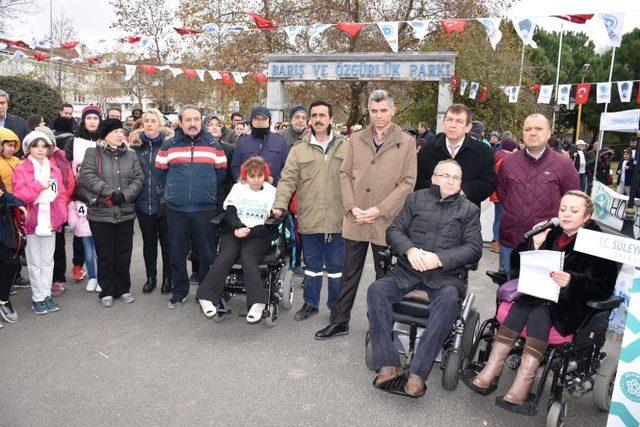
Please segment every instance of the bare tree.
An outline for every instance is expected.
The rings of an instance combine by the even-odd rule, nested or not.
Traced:
[[[34,5],[35,0],[0,0],[0,32],[5,32],[6,28],[6,22],[17,19],[26,12],[29,7]]]

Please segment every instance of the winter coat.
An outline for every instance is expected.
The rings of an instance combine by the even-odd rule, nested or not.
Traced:
[[[278,134],[282,136],[286,141],[289,148],[293,147],[297,142],[303,139],[305,135],[305,131],[299,133],[294,130],[292,126],[278,132]]]
[[[416,146],[414,137],[403,131],[401,127],[392,123],[386,134],[384,143],[377,153],[373,143],[374,129],[372,124],[353,134],[340,170],[342,201],[344,210],[343,237],[351,240],[369,242],[382,246],[386,245],[385,231],[400,211],[407,195],[413,191],[416,177]],[[351,210],[355,207],[365,210],[371,207],[377,207],[382,215],[372,224],[357,224]]]
[[[532,228],[537,223],[548,220],[557,215],[561,198],[566,191],[579,189],[579,176],[570,159],[547,147],[540,158],[536,160],[525,150],[518,151],[506,157],[498,174],[497,194],[504,207],[499,229],[500,244],[508,248],[515,248],[522,239],[524,233]]]
[[[505,157],[512,153],[504,150],[499,150],[494,153],[494,157],[495,167],[496,176],[501,168]],[[500,203],[496,190],[490,195],[490,201],[494,203]]]
[[[7,114],[6,115],[3,128],[4,127],[14,132],[18,137],[21,143],[25,137],[30,131],[26,120],[18,116]],[[17,150],[15,156],[21,159],[24,154],[21,145],[16,148]]]
[[[88,216],[89,221],[115,224],[134,219],[136,215],[134,203],[142,189],[144,177],[137,155],[124,144],[116,148],[108,145],[103,141],[98,141],[98,145],[94,148],[88,148],[85,154],[78,181],[87,194],[83,201],[88,205]],[[120,206],[111,205],[109,196],[118,191],[125,196],[125,203]]]
[[[9,192],[5,192],[0,196],[0,245],[4,244],[5,230],[5,221],[4,217],[1,213],[2,213],[2,205],[6,204],[10,207],[17,207],[24,206],[24,203],[19,199],[14,196]]]
[[[305,136],[303,140],[297,142],[291,149],[278,184],[274,208],[286,210],[293,194],[297,191],[297,218],[300,233],[307,234],[324,233],[341,233],[343,224],[344,212],[342,208],[342,201],[339,172],[350,142],[347,138],[334,133],[333,139],[328,145],[326,155],[321,146],[310,143],[310,135]]]
[[[68,206],[68,225],[74,229],[74,237],[88,237],[92,236],[89,222],[87,218],[87,211],[88,207],[82,202],[71,201]]]
[[[13,187],[13,195],[22,201],[27,208],[29,215],[25,228],[26,234],[34,234],[37,224],[39,204],[35,203],[43,189],[42,184],[35,179],[33,163],[27,158],[15,169],[12,179]],[[51,178],[57,181],[58,185],[57,190],[58,194],[54,201],[50,203],[51,224],[54,231],[59,233],[62,229],[63,225],[67,220],[67,203],[69,196],[66,192],[64,185],[60,185],[63,181],[63,177],[61,172],[53,161],[50,161]]]
[[[169,208],[183,212],[216,211],[218,207],[218,195],[219,187],[224,183],[227,166],[227,160],[221,145],[207,132],[201,132],[193,138],[185,134],[182,129],[177,128],[174,137],[166,141],[161,148],[156,158],[155,166],[157,170],[160,184],[164,189],[164,198]]]
[[[12,192],[12,176],[16,167],[17,167],[20,162],[20,159],[14,156],[8,159],[5,158],[0,155],[0,178],[4,184],[8,192]]]
[[[237,182],[240,175],[240,167],[249,158],[255,156],[260,156],[269,166],[271,175],[273,178],[273,185],[276,186],[280,178],[281,172],[284,167],[289,148],[285,140],[279,135],[269,131],[262,140],[250,135],[245,135],[239,138],[238,142],[235,149],[234,156],[231,168],[234,182]]]
[[[633,160],[630,159],[627,163],[629,169],[623,170],[621,169],[623,164],[623,159],[618,163],[618,167],[616,172],[617,176],[616,184],[620,184],[622,172],[623,174],[624,172],[625,186],[630,186],[634,172]]]
[[[461,188],[465,196],[478,206],[494,191],[496,183],[494,159],[494,154],[490,147],[467,134],[455,155],[454,160],[460,164],[462,171],[462,183]],[[434,142],[425,144],[418,154],[418,163],[416,189],[428,188],[431,184],[431,179],[436,166],[440,161],[451,159],[446,143],[445,133],[439,133]]]
[[[231,129],[225,126],[223,126],[221,130],[221,134],[220,141],[228,144],[235,145],[238,141],[238,137],[233,129]]]
[[[482,255],[482,241],[479,208],[470,201],[458,193],[442,199],[439,187],[434,185],[428,189],[418,190],[409,195],[402,209],[386,232],[387,240],[393,252],[398,255],[398,263],[390,274],[400,289],[409,289],[420,283],[435,290],[446,284],[453,284],[458,288],[460,296],[464,295],[466,286],[465,276],[465,266],[478,262]],[[405,254],[410,247],[414,247],[438,254],[442,267],[422,272],[414,271]]]
[[[564,257],[563,270],[571,275],[569,286],[561,288],[558,303],[550,302],[549,306],[552,323],[556,330],[563,336],[573,334],[592,310],[584,304],[588,301],[594,299],[605,299],[611,296],[614,291],[619,265],[613,261],[580,252],[574,250],[575,238],[564,250]],[[532,237],[521,243],[512,253],[511,260],[511,277],[519,277],[520,258],[519,253],[523,251],[535,250]],[[538,250],[556,250],[555,244],[557,239],[563,231],[561,227],[554,227]],[[589,220],[583,228],[600,232],[600,228],[593,220]],[[538,298],[527,296],[520,296],[532,303],[541,302]]]
[[[157,193],[157,189],[159,186],[159,181],[158,172],[155,167],[156,159],[157,155],[165,141],[172,138],[174,134],[173,130],[169,129],[165,129],[160,135],[159,141],[153,143],[144,135],[142,130],[133,131],[129,136],[129,146],[136,154],[142,170],[144,178],[144,183],[141,191],[135,202],[136,210],[148,215],[154,215],[158,212]]]
[[[74,191],[76,180],[74,172],[70,164],[67,160],[64,151],[59,149],[60,148],[55,147],[53,151],[52,155],[49,160],[57,166],[61,173],[63,177],[62,183],[64,186],[69,200]]]
[[[68,143],[71,147],[75,138],[74,134],[70,133],[61,133],[57,135],[56,136],[56,148],[57,146],[60,150],[64,150]],[[68,154],[65,150],[65,156],[72,155],[72,152]],[[67,161],[72,162],[73,158],[69,159],[67,156]]]

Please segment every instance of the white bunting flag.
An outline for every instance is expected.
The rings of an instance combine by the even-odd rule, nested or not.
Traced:
[[[221,74],[217,71],[212,70],[208,70],[208,72],[214,81],[215,80],[221,80],[222,78]]]
[[[551,100],[553,85],[542,85],[540,88],[539,94],[537,102],[540,104],[549,104]]]
[[[151,40],[150,38],[146,36],[142,36],[140,41],[139,44],[140,47],[145,48],[150,44]]]
[[[124,64],[125,70],[125,75],[124,80],[127,81],[131,80],[131,79],[134,75],[136,71],[137,66],[135,65]]]
[[[51,49],[52,45],[50,40],[48,39],[39,39],[41,40],[36,40],[33,47],[43,49]]]
[[[612,46],[616,47],[620,47],[622,38],[623,25],[624,21],[624,13],[616,13],[614,14],[600,14],[598,15],[602,20],[604,24],[611,42]]]
[[[239,24],[224,24],[221,29],[221,33],[224,35],[235,35],[247,30],[249,28],[245,25]]]
[[[316,23],[309,29],[308,33],[310,37],[310,42],[314,42],[316,38],[329,28],[331,27],[331,24],[317,23]]]
[[[414,20],[412,21],[408,21],[408,23],[412,28],[413,34],[415,38],[419,40],[423,40],[427,36],[428,32],[428,27],[429,21],[423,20]]]
[[[180,68],[170,67],[169,69],[171,72],[174,78],[175,78],[179,75],[183,73],[183,70]]]
[[[631,94],[633,86],[633,81],[620,81],[622,82],[617,82],[619,96],[621,102],[626,102],[624,103],[630,102],[631,98]]]
[[[611,83],[607,82],[599,82],[596,87],[597,91],[597,103],[610,103],[611,99]]]
[[[503,35],[499,28],[501,22],[501,18],[480,18],[476,19],[484,26],[488,38],[492,46],[493,50],[496,50],[497,45],[501,40]]]
[[[110,60],[101,64],[100,65],[101,68],[113,67],[118,65],[119,64],[117,60],[113,59],[111,60]]]
[[[161,65],[163,66],[159,66],[156,68],[160,71],[164,71],[172,69],[171,68],[170,66],[166,65]]]
[[[399,42],[398,37],[398,33],[399,21],[390,21],[388,22],[378,22],[377,24],[385,39],[389,45],[393,52],[398,52],[398,46]]]
[[[517,103],[519,95],[520,87],[521,86],[510,86],[509,89],[509,103]]]
[[[475,99],[479,88],[479,83],[477,82],[471,82],[469,94],[469,98],[471,99]]]
[[[525,19],[515,20],[513,22],[514,27],[518,35],[524,44],[532,47],[537,49],[537,43],[533,40],[533,36],[536,28],[536,23],[530,19],[526,18]]]
[[[3,50],[7,48],[9,46],[6,43],[0,42],[0,50]]]
[[[292,25],[290,26],[284,27],[284,30],[287,36],[289,44],[291,44],[293,47],[298,48],[298,45],[296,41],[297,36],[307,27],[305,26]]]
[[[16,50],[15,52],[14,50],[13,56],[19,59],[26,59],[27,57],[27,55],[23,52],[20,50]]]
[[[202,26],[202,31],[206,34],[213,35],[217,34],[220,30],[220,28],[217,24],[213,23],[208,23]]]
[[[571,85],[569,84],[565,84],[563,85],[559,85],[558,92],[556,95],[556,100],[558,105],[564,105],[568,107],[569,106],[570,98]]]
[[[231,72],[232,75],[234,80],[237,84],[242,84],[243,82],[243,76],[241,72],[233,71],[235,72]]]
[[[466,90],[467,84],[468,86],[468,81],[463,79],[462,79],[460,83],[460,90],[459,94],[463,96]]]
[[[197,69],[199,70],[195,70],[198,76],[201,81],[204,81],[205,77],[205,70],[201,69]]]

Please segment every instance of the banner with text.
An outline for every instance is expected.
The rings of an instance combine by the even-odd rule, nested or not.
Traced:
[[[306,63],[294,62],[290,63],[282,62],[270,63],[268,73],[270,79],[293,80],[390,80],[396,79],[403,80],[436,81],[453,76],[454,70],[453,64],[448,62],[368,61],[342,61],[340,62],[324,62]]]
[[[605,185],[598,181],[594,180],[591,195],[595,205],[595,210],[593,215],[593,219],[598,222],[613,228],[617,230],[621,230],[623,225],[624,215],[628,200],[628,196],[617,193]]]

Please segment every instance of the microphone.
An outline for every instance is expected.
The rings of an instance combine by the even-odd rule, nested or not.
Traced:
[[[537,227],[535,227],[529,231],[524,234],[524,239],[528,239],[530,237],[540,233],[545,230],[551,228],[558,226],[560,223],[560,221],[556,216],[545,223]]]

